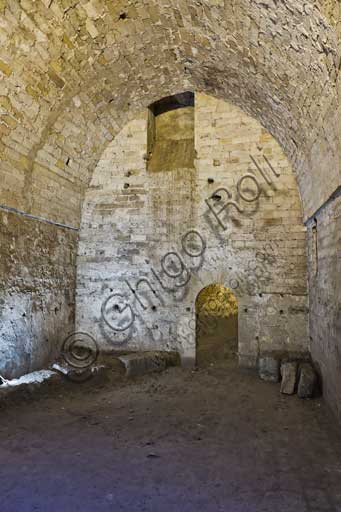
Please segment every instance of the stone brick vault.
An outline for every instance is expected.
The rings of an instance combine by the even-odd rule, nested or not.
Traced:
[[[40,368],[57,355],[64,337],[77,328],[92,332],[104,350],[122,345],[131,349],[177,348],[186,362],[195,357],[195,299],[202,289],[213,282],[233,288],[238,300],[240,363],[254,366],[260,353],[271,351],[310,351],[322,377],[324,395],[331,407],[341,416],[341,245],[340,42],[341,28],[340,1],[329,0],[301,1],[251,0],[150,1],[0,0],[0,130],[1,176],[0,199],[1,221],[0,374],[10,378]],[[147,108],[159,100],[188,91],[194,93],[193,120],[189,111],[173,125],[186,135],[181,141],[164,133],[154,141],[160,148],[175,147],[174,156],[188,155],[186,166],[154,171],[149,152],[151,109]],[[160,262],[165,254],[182,250],[190,238],[182,239],[191,229],[197,245],[204,240],[200,259],[188,244],[180,279],[192,278],[173,295],[156,285],[153,269],[165,287],[170,287],[177,269],[160,278]],[[134,319],[130,331],[114,331],[103,320],[103,302],[115,292],[129,293]],[[215,212],[229,201],[235,201],[216,217],[205,201],[212,195]],[[149,285],[140,279],[149,279],[155,293],[151,302]],[[167,129],[156,121],[153,129]],[[258,275],[251,287],[250,276]],[[217,221],[224,219],[226,229]]]

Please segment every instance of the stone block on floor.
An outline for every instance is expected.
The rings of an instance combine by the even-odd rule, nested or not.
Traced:
[[[313,367],[310,363],[303,363],[300,368],[300,373],[298,387],[298,391],[297,393],[299,397],[303,399],[308,398],[313,398],[317,383],[317,375]]]
[[[297,378],[298,362],[285,362],[287,361],[281,363],[281,374],[282,378],[281,387],[281,393],[289,395],[293,395],[295,393]]]
[[[276,357],[270,356],[264,356],[259,358],[258,369],[259,375],[262,380],[270,382],[278,383],[280,379],[280,361]]]
[[[147,374],[155,372],[163,372],[167,367],[180,365],[180,358],[178,353],[174,352],[141,352],[139,353],[134,353],[120,356],[119,359],[122,362],[126,369],[126,376],[129,377],[141,376]]]

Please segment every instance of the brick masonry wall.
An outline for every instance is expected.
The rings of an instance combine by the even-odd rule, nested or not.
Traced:
[[[1,249],[0,270],[0,374],[6,378],[13,378],[42,367],[59,353],[64,336],[74,329],[75,252],[77,233],[12,213],[0,211],[0,245]]]
[[[195,126],[196,168],[154,173],[146,171],[147,115],[146,111],[125,127],[103,155],[85,198],[78,259],[77,304],[77,328],[92,333],[104,349],[178,349],[184,360],[193,361],[195,353],[195,300],[202,288],[215,282],[233,288],[239,303],[239,351],[242,364],[254,365],[260,351],[303,351],[308,349],[306,269],[306,235],[295,177],[289,163],[278,144],[260,124],[230,104],[200,93],[196,95]],[[220,218],[227,226],[223,230],[205,202],[221,186],[227,189],[239,207],[230,206]],[[256,176],[262,191],[259,199],[251,203],[238,198],[237,183],[247,172]],[[194,228],[207,245],[201,257],[188,256],[182,247],[182,237]],[[177,252],[186,268],[177,279],[167,277],[162,270],[162,258],[170,251]],[[253,197],[257,190],[251,179],[244,179],[241,188],[243,196]],[[181,263],[173,254],[173,268],[170,255],[165,259],[164,266],[174,276]],[[273,184],[267,184],[249,155],[272,177]],[[104,321],[101,308],[105,300],[115,293],[122,294],[108,301]],[[108,326],[127,327],[134,313],[135,319],[129,328],[119,333]],[[263,159],[264,154],[280,177],[274,175]],[[226,192],[221,192],[220,208],[227,201]],[[193,255],[187,239],[183,246]],[[200,238],[195,234],[197,245],[201,245]],[[120,308],[113,313],[114,304]]]
[[[309,256],[310,318],[310,328],[312,355],[321,373],[323,380],[323,390],[326,398],[341,419],[341,197],[339,196],[316,215],[317,235],[317,241],[313,241],[312,226],[316,223],[312,222],[308,225],[309,243]],[[317,245],[317,255],[312,248]],[[317,274],[314,269],[316,266]]]

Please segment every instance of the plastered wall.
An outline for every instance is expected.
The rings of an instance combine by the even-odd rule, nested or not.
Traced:
[[[6,378],[13,378],[40,368],[47,364],[55,357],[59,355],[63,339],[74,329],[75,253],[78,233],[34,219],[29,219],[15,213],[0,211],[0,245],[1,249],[0,266],[0,374]]]

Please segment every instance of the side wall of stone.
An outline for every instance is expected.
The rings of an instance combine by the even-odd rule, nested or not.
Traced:
[[[296,183],[291,167],[278,144],[260,124],[243,113],[236,107],[203,94],[196,94],[195,127],[196,168],[159,172],[148,172],[146,168],[147,112],[125,127],[103,155],[85,198],[78,259],[77,304],[77,327],[92,334],[104,350],[145,350],[155,348],[180,351],[184,359],[193,361],[195,354],[195,301],[199,292],[208,284],[219,283],[233,289],[239,301],[239,351],[242,364],[254,365],[260,352],[273,351],[303,351],[308,349],[307,320],[306,235]],[[209,202],[216,212],[226,206],[216,218],[205,201],[216,192],[217,199]],[[256,196],[260,198],[251,202],[247,200]],[[238,193],[238,181],[242,179]],[[234,203],[227,206],[228,199]]]
[[[309,274],[310,298],[310,328],[312,355],[321,373],[323,384],[323,392],[328,402],[341,419],[341,196],[325,206],[308,225],[310,270]],[[316,224],[316,238],[314,239],[312,228]]]
[[[64,337],[73,330],[74,324],[75,256],[77,233],[57,226],[0,210],[0,244],[1,248],[0,269],[0,374],[6,378],[13,378],[41,368],[58,353]]]

